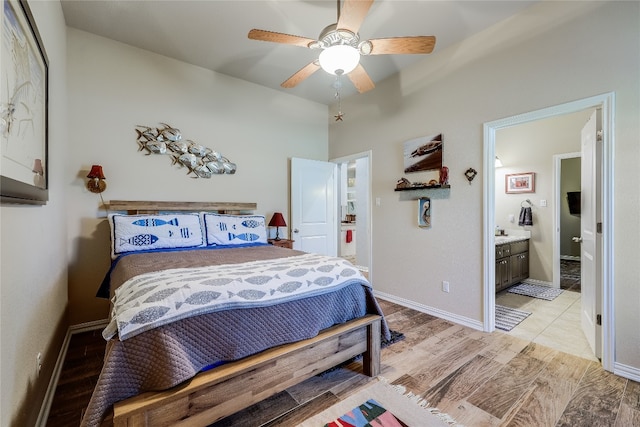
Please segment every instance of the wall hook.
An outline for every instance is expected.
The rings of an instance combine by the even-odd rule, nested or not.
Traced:
[[[474,169],[472,168],[470,168],[466,170],[464,174],[469,182],[470,186],[471,184],[471,183],[476,176],[478,172]]]

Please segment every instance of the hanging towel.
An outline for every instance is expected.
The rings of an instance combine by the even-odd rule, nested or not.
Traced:
[[[346,243],[350,243],[352,242],[353,234],[351,229],[347,229],[349,230],[346,230]]]
[[[518,225],[521,226],[531,226],[533,225],[532,216],[532,211],[531,207],[522,207],[520,212]]]

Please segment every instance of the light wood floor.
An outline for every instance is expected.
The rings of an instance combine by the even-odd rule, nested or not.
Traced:
[[[382,350],[382,375],[391,382],[404,385],[408,390],[427,399],[431,405],[452,416],[460,423],[467,426],[608,426],[621,427],[640,426],[640,384],[606,372],[598,363],[500,332],[484,333],[391,303],[380,300],[390,327],[405,334],[406,339]],[[292,426],[364,387],[371,380],[360,373],[361,367],[357,361],[339,369],[314,377],[271,398],[217,423],[212,426]],[[95,371],[95,354],[104,343],[96,345],[98,334],[72,338],[68,361],[65,365],[47,426],[77,426],[81,411],[88,400],[86,392],[75,392],[80,384],[90,385]]]

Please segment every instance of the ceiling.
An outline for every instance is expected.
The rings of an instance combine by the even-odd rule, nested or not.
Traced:
[[[263,0],[259,1],[237,0],[162,0],[61,0],[66,25],[85,31],[221,73],[327,105],[335,102],[334,77],[320,70],[294,88],[288,89],[281,88],[280,84],[301,68],[317,58],[318,52],[302,47],[250,40],[246,37],[250,29],[255,28],[317,39],[323,28],[337,21],[337,2],[333,0]],[[507,1],[403,0],[378,0],[373,4],[360,29],[361,39],[404,36],[436,35],[436,45],[433,54],[525,9],[538,0]],[[362,57],[361,62],[375,84],[419,60],[428,60],[429,55],[380,55]],[[358,94],[350,81],[346,78],[342,90],[342,97]]]

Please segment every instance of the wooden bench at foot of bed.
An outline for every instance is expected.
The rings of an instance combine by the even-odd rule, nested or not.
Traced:
[[[145,393],[114,404],[113,422],[115,427],[167,426],[202,427],[228,416],[354,357],[363,353],[363,369],[367,376],[378,376],[380,368],[381,316],[369,315],[326,329],[313,338],[277,347],[199,374],[191,380],[166,391]]]

